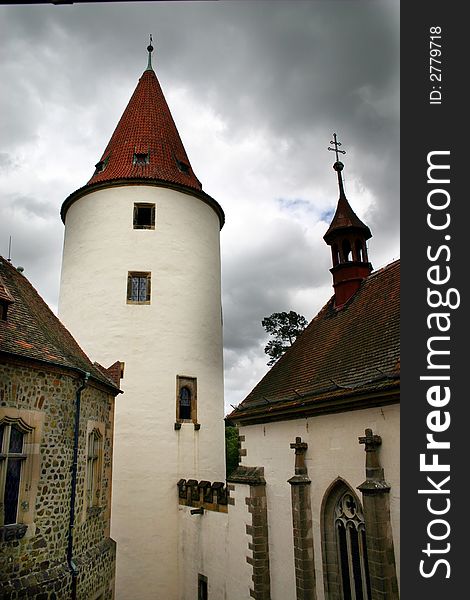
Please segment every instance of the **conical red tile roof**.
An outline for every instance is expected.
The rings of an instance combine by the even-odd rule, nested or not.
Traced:
[[[218,215],[222,228],[225,219],[223,211],[217,201],[203,191],[202,186],[193,171],[170,111],[155,73],[151,67],[144,71],[130,100],[106,148],[96,166],[95,172],[86,185],[72,193],[63,203],[61,213],[63,222],[70,205],[82,196],[93,189],[128,183],[166,186],[195,195],[212,207]]]
[[[176,183],[200,190],[202,186],[193,171],[155,73],[152,69],[147,69],[143,74],[98,164],[102,163],[103,171],[97,169],[87,184],[120,179],[135,179],[147,178]],[[146,164],[136,164],[135,154],[145,156]]]

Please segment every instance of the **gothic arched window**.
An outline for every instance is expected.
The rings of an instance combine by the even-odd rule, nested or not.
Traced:
[[[332,600],[371,600],[369,573],[368,569],[365,527],[361,504],[352,489],[343,480],[338,479],[331,487],[325,496],[322,509],[322,526],[323,560],[325,583],[325,596]]]
[[[179,424],[186,422],[192,422],[197,426],[197,379],[193,377],[177,376],[176,418],[176,423]],[[181,425],[179,425],[178,430]]]

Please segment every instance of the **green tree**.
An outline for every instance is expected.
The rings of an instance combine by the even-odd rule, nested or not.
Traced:
[[[294,342],[307,325],[307,319],[294,311],[287,312],[282,312],[274,313],[262,320],[262,325],[267,332],[273,336],[264,349],[265,353],[271,357],[267,364],[270,366],[274,364]]]
[[[234,470],[238,467],[239,462],[238,429],[237,427],[226,423],[225,428],[226,457],[226,477],[229,477]]]

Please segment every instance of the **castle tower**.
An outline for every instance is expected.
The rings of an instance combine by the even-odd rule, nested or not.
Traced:
[[[335,132],[334,140],[329,143],[334,144],[334,148],[328,148],[336,152],[336,161],[332,167],[337,173],[339,189],[339,198],[336,211],[329,228],[323,238],[331,248],[333,266],[330,270],[333,276],[333,285],[335,292],[335,306],[339,308],[345,304],[358,290],[362,280],[369,276],[372,270],[372,266],[368,259],[367,247],[366,242],[372,235],[368,226],[364,224],[354,212],[346,197],[341,173],[345,166],[339,159],[338,153],[345,154],[345,151],[338,149],[341,144],[338,140]]]
[[[89,355],[106,365],[118,358],[123,362],[121,388],[125,392],[116,403],[113,481],[112,537],[118,542],[116,594],[117,600],[178,599],[178,492],[176,484],[180,478],[214,481],[225,480],[222,335],[219,233],[225,218],[220,205],[202,190],[201,184],[194,174],[151,63],[152,45],[148,46],[148,64],[89,182],[66,198],[61,211],[65,232],[59,306],[59,316]]]

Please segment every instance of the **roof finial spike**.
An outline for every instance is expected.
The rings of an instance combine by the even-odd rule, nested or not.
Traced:
[[[148,54],[149,52],[148,59],[148,63],[146,71],[147,70],[153,70],[151,60],[151,53],[153,52],[154,48],[152,44],[152,34],[149,34],[150,43],[149,44],[147,48]]]
[[[344,164],[339,160],[339,154],[346,154],[346,151],[338,149],[342,145],[337,139],[337,135],[338,134],[334,133],[334,140],[329,143],[334,145],[334,148],[328,147],[328,151],[334,151],[336,155],[336,161],[333,166],[333,170],[337,171],[339,188],[340,190],[340,197],[345,198],[345,195],[343,181],[341,174],[341,172],[344,168]]]

